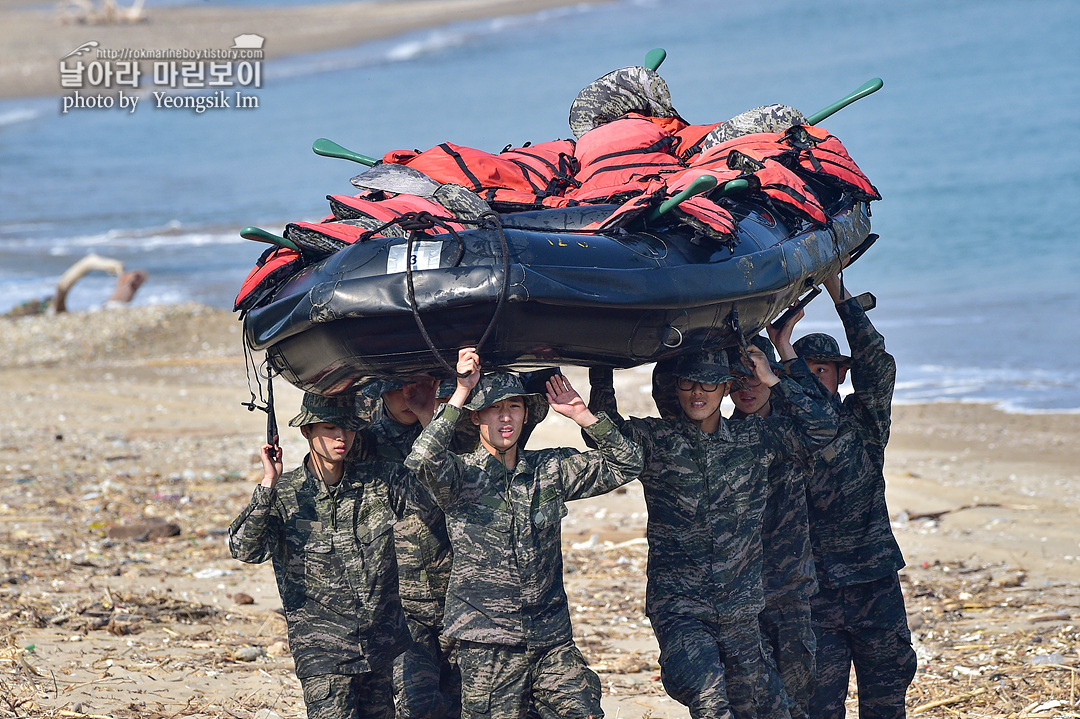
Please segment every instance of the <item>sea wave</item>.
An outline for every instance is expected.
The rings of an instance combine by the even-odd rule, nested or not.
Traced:
[[[0,240],[0,257],[6,254],[45,254],[55,257],[62,257],[84,254],[88,250],[98,252],[117,250],[154,252],[164,247],[201,247],[213,245],[240,244],[245,241],[237,235],[235,228],[190,228],[175,220],[163,226],[140,228],[127,228],[113,229],[102,232],[64,237],[18,236],[11,227],[5,228],[5,234],[10,235]]]
[[[271,80],[293,78],[333,71],[354,69],[409,61],[478,42],[485,38],[509,31],[563,20],[594,9],[590,3],[548,9],[523,15],[504,16],[451,24],[433,29],[405,34],[388,40],[369,42],[356,46],[278,60],[266,69],[266,77]]]
[[[42,111],[31,107],[19,106],[4,109],[0,109],[0,128],[27,122],[33,120],[41,115]]]

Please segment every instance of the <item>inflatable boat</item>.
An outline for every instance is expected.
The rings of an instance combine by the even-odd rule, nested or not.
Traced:
[[[701,349],[739,345],[841,267],[845,255],[858,254],[872,242],[868,203],[880,196],[852,162],[840,171],[829,164],[845,150],[826,131],[797,127],[785,132],[739,137],[661,172],[631,177],[632,191],[577,202],[551,191],[561,176],[554,170],[530,209],[521,210],[522,190],[507,183],[491,191],[462,160],[467,153],[453,145],[440,146],[476,184],[464,189],[421,163],[427,153],[387,154],[382,161],[360,158],[373,169],[352,179],[361,194],[329,197],[332,213],[322,223],[290,223],[282,237],[247,235],[279,245],[265,253],[238,298],[248,348],[265,353],[270,368],[300,389],[328,395],[347,392],[371,377],[449,376],[460,347],[477,346],[486,367],[531,370],[565,365],[630,367]],[[457,189],[455,202],[439,197],[446,188]],[[643,122],[637,115],[602,126],[605,133],[619,121]],[[521,166],[522,148],[507,152]],[[489,164],[511,158],[499,154]],[[576,142],[579,152],[589,135]]]

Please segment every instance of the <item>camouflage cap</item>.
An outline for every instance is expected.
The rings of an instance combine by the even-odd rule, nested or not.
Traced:
[[[529,411],[529,423],[538,423],[546,417],[548,410],[548,405],[546,399],[538,393],[529,393],[525,388],[521,378],[514,374],[505,372],[497,372],[483,375],[464,406],[466,410],[478,411],[486,408],[500,401],[511,397],[522,396],[525,400],[526,406]]]
[[[436,389],[436,399],[447,399],[451,397],[455,391],[457,386],[457,380],[453,378],[441,380]]]
[[[841,354],[837,341],[828,334],[820,333],[815,333],[804,336],[792,344],[796,354],[805,360],[824,362],[836,362],[846,365],[850,364],[852,358]]]
[[[403,380],[397,379],[375,378],[366,381],[360,385],[360,392],[367,397],[378,400],[384,393],[402,389],[404,384]]]
[[[779,359],[774,347],[769,339],[761,334],[749,339],[749,343],[761,349],[774,373],[783,370],[783,366]],[[741,348],[735,346],[727,351],[733,374],[745,376],[750,376],[754,374],[753,368],[747,365],[743,360]]]
[[[326,422],[346,430],[362,430],[369,424],[357,415],[357,401],[354,395],[348,394],[329,397],[307,392],[302,400],[300,413],[289,421],[289,427],[301,427],[315,423]]]
[[[709,350],[681,356],[677,359],[673,374],[677,377],[708,384],[720,384],[733,380],[730,369],[726,350]]]
[[[635,66],[613,71],[594,81],[581,90],[572,104],[569,115],[569,125],[575,137],[580,138],[587,132],[632,112],[653,117],[679,117],[672,106],[670,92],[667,84],[660,75],[650,68]]]

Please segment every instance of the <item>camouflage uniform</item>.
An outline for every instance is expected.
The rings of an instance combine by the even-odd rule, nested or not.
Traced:
[[[411,643],[399,597],[392,525],[404,510],[407,473],[400,465],[379,461],[346,464],[344,477],[331,488],[307,470],[307,459],[301,467],[282,475],[273,489],[257,484],[250,503],[230,527],[229,544],[232,557],[252,564],[272,559],[286,619],[296,673],[302,684],[309,718],[392,719],[394,713],[391,689],[392,660]],[[336,420],[318,408],[309,407],[310,395],[305,398],[305,411],[290,424]],[[332,423],[349,428],[340,418]]]
[[[461,675],[453,656],[454,642],[442,634],[445,598],[452,562],[452,553],[443,513],[425,487],[414,488],[402,519],[396,523],[394,529],[401,599],[413,641],[413,645],[396,659],[394,666],[394,690],[398,719],[455,719],[460,716]],[[377,456],[402,465],[422,427],[421,423],[403,425],[391,418],[383,409],[370,429]]]
[[[770,653],[782,680],[792,719],[802,719],[807,716],[807,708],[814,682],[816,641],[811,622],[810,598],[818,590],[809,533],[806,491],[810,460],[808,448],[801,444],[792,448],[793,461],[774,463],[769,469],[771,489],[766,503],[762,525],[764,598],[765,606],[759,617],[765,650]],[[765,337],[755,337],[753,343],[763,349],[775,372],[782,369],[771,343]],[[809,392],[823,394],[808,373],[796,378]],[[737,374],[752,374],[752,368],[738,365],[733,357],[732,365]],[[732,422],[744,419],[748,416],[736,408],[731,417]],[[765,423],[776,420],[777,407]]]
[[[767,669],[757,617],[763,608],[761,525],[768,491],[768,469],[773,463],[787,460],[797,442],[826,443],[835,433],[835,416],[827,403],[807,394],[797,381],[786,377],[772,389],[775,406],[785,416],[768,423],[756,415],[734,423],[720,418],[717,432],[708,435],[685,418],[618,418],[610,372],[593,370],[590,409],[607,411],[645,450],[645,469],[641,477],[647,503],[649,552],[646,609],[661,648],[662,679],[668,694],[690,708],[691,717],[787,717],[786,700],[777,673]],[[726,354],[704,352],[703,370],[695,371],[691,361],[675,367],[675,375],[702,382],[719,383],[728,380]]]
[[[884,455],[891,424],[891,406],[895,377],[895,360],[885,351],[884,340],[865,315],[863,295],[836,305],[852,352],[850,362],[854,392],[841,402],[837,395],[831,399],[841,419],[836,439],[816,455],[809,486],[810,529],[820,592],[812,600],[813,623],[817,639],[817,685],[809,707],[812,717],[844,717],[849,671],[854,664],[858,682],[859,714],[862,719],[905,716],[904,697],[916,668],[897,571],[905,564],[891,529],[885,498]],[[823,361],[847,362],[830,336],[817,334],[801,338],[794,346],[801,357]]]
[[[462,457],[446,451],[462,410],[445,404],[415,443],[406,463],[431,489],[445,513],[455,556],[446,601],[446,634],[460,641],[458,656],[463,676],[463,718],[520,719],[525,713],[531,698],[543,719],[583,719],[588,716],[601,717],[599,678],[588,668],[574,644],[567,600],[562,581],[561,520],[566,513],[565,501],[602,494],[636,478],[641,469],[641,450],[623,437],[605,416],[586,430],[602,449],[584,453],[568,448],[518,451],[517,465],[511,470],[484,448]],[[466,408],[478,410],[506,397],[525,394],[519,380],[509,375],[490,375],[483,377]],[[539,419],[548,406],[533,395],[525,395],[530,416]]]

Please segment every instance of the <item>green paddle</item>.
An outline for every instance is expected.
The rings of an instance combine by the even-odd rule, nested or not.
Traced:
[[[241,230],[240,234],[241,238],[263,242],[285,248],[291,249],[302,253],[302,250],[292,241],[280,236],[278,236],[256,227],[248,226]]]
[[[661,48],[655,48],[647,53],[645,58],[644,67],[654,71],[656,71],[666,58],[667,54],[665,50]]]
[[[704,174],[699,176],[686,188],[663,202],[651,212],[647,219],[652,222],[662,216],[690,197],[710,191],[718,184],[715,176]],[[725,183],[717,194],[721,196],[738,192],[744,191],[750,186],[746,180],[736,179]]]
[[[809,116],[807,119],[807,125],[815,125],[850,104],[866,96],[875,92],[883,86],[883,81],[879,78],[873,78],[844,98]]]
[[[330,140],[325,138],[319,138],[312,144],[312,149],[316,154],[324,156],[353,161],[370,167],[374,166],[378,161],[373,158],[353,152]]]

